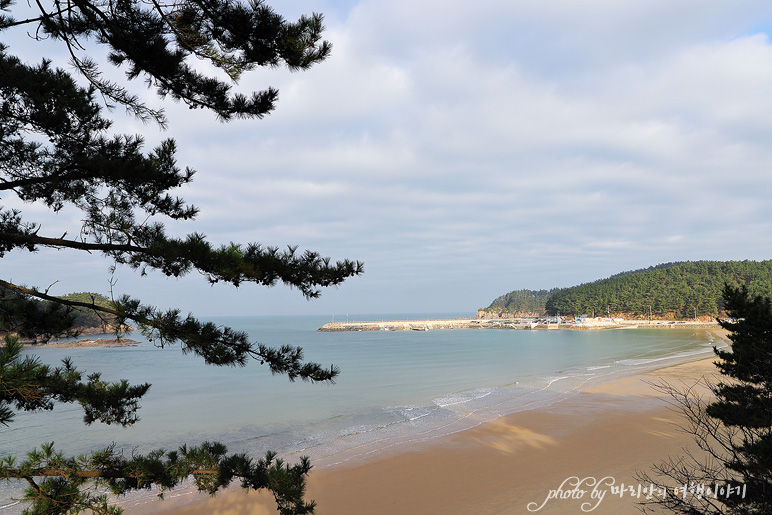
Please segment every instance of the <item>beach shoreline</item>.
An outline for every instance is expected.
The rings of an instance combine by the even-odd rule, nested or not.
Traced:
[[[36,348],[44,347],[53,348],[82,348],[105,347],[129,347],[141,345],[140,342],[127,338],[99,338],[95,339],[84,339],[69,341],[53,341],[43,344],[26,344],[26,346]]]
[[[692,386],[703,376],[714,377],[717,373],[713,357],[665,367],[591,387],[569,398],[541,408],[506,415],[464,431],[397,447],[374,455],[366,460],[315,468],[309,476],[307,499],[318,502],[317,514],[466,513],[493,514],[506,513],[584,513],[579,500],[546,499],[549,493],[571,478],[638,485],[636,471],[648,471],[652,465],[693,445],[690,437],[678,430],[679,415],[671,409],[664,394],[654,389],[652,384],[663,380],[675,385]],[[212,498],[192,491],[169,492],[165,501],[150,500],[141,506],[125,506],[127,514],[274,514],[277,510],[270,494],[242,491],[235,487]],[[642,501],[640,497],[607,495],[590,513],[637,513],[636,503]],[[715,337],[725,339],[725,331],[710,330]]]

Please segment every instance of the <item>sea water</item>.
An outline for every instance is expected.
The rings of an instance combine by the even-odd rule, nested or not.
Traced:
[[[126,336],[142,343],[135,347],[99,348],[28,347],[26,351],[55,366],[68,356],[80,370],[101,372],[104,380],[128,379],[133,384],[148,382],[153,385],[141,402],[140,421],[127,429],[99,424],[83,425],[83,410],[76,405],[58,405],[50,412],[18,413],[10,426],[0,429],[0,456],[23,454],[43,442],[54,441],[57,449],[73,455],[113,444],[127,452],[146,452],[160,447],[168,449],[215,440],[226,444],[231,452],[246,452],[258,458],[270,449],[291,460],[308,454],[317,468],[358,460],[404,445],[468,429],[503,415],[544,406],[571,396],[592,385],[655,368],[712,355],[712,346],[719,343],[708,331],[691,329],[650,329],[583,331],[480,329],[415,331],[317,332],[329,317],[224,317],[211,320],[248,333],[254,341],[273,346],[288,344],[303,347],[306,360],[339,367],[342,372],[333,384],[290,383],[285,376],[274,376],[256,361],[243,368],[206,366],[199,357],[182,354],[178,346],[156,347],[136,332]],[[4,483],[0,485],[0,515],[18,513],[19,485]]]

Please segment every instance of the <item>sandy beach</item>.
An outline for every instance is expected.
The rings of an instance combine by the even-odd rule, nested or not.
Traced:
[[[363,462],[314,469],[309,477],[307,499],[316,500],[318,515],[373,514],[509,514],[531,513],[554,514],[585,513],[616,514],[639,513],[637,504],[644,496],[612,494],[611,484],[638,487],[635,471],[648,471],[653,464],[694,444],[691,438],[679,430],[680,415],[669,407],[665,397],[650,385],[663,380],[675,385],[694,385],[702,376],[715,377],[717,370],[711,358],[660,369],[585,390],[570,398],[541,409],[515,413],[481,425],[473,429],[413,445],[406,445]],[[171,515],[246,515],[277,514],[270,495],[233,489],[212,498],[200,494],[168,495],[166,500],[148,503],[142,508],[127,509],[127,513],[157,513]],[[547,499],[551,490],[570,490],[577,479],[588,492],[582,499]],[[601,482],[598,493],[606,492],[602,500],[590,498],[591,484]]]

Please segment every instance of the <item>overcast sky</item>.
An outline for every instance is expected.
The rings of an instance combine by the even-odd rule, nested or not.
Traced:
[[[198,274],[179,280],[119,271],[115,290],[163,308],[177,307],[201,315],[219,315],[473,312],[508,291],[569,286],[664,262],[694,260],[762,260],[772,258],[772,43],[772,3],[767,1],[665,0],[338,1],[285,0],[271,3],[288,18],[315,11],[324,13],[333,52],[329,60],[304,73],[262,69],[244,77],[238,89],[279,88],[278,110],[264,119],[220,124],[211,114],[166,103],[171,125],[165,133],[117,114],[116,130],[144,134],[150,145],[170,136],[178,141],[180,163],[199,170],[194,182],[178,193],[202,211],[196,222],[171,226],[176,233],[203,232],[214,242],[256,242],[279,246],[291,244],[336,258],[363,260],[366,272],[310,302],[288,288],[209,286]],[[28,285],[49,286],[54,294],[86,290],[108,292],[108,260],[75,252],[43,252],[33,258],[17,251],[0,262],[3,276]],[[45,218],[44,209],[25,206],[28,219],[43,220],[46,234],[78,229],[67,217]],[[35,52],[35,43],[20,40],[10,50]],[[146,97],[157,106],[162,104],[150,91]]]

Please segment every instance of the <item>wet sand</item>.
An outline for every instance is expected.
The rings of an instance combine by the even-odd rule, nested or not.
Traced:
[[[691,438],[678,428],[681,416],[668,405],[666,397],[650,385],[661,380],[677,385],[693,385],[703,376],[714,377],[717,371],[712,358],[661,369],[594,387],[548,407],[508,415],[466,431],[390,451],[363,462],[314,469],[309,476],[307,498],[317,501],[317,515],[376,514],[512,514],[528,513],[559,514],[581,513],[614,514],[640,513],[635,505],[644,497],[614,494],[610,490],[611,483],[637,487],[636,471],[648,471],[652,465],[671,455],[679,455],[684,447],[694,448]],[[212,498],[197,493],[169,492],[166,500],[149,502],[142,507],[127,508],[126,513],[158,513],[170,515],[257,515],[277,513],[271,495],[232,489]],[[571,477],[583,481],[581,488],[589,491],[580,499],[546,499],[552,490],[570,490]],[[603,483],[596,491],[606,493],[602,500],[590,498],[591,484],[596,481]]]

